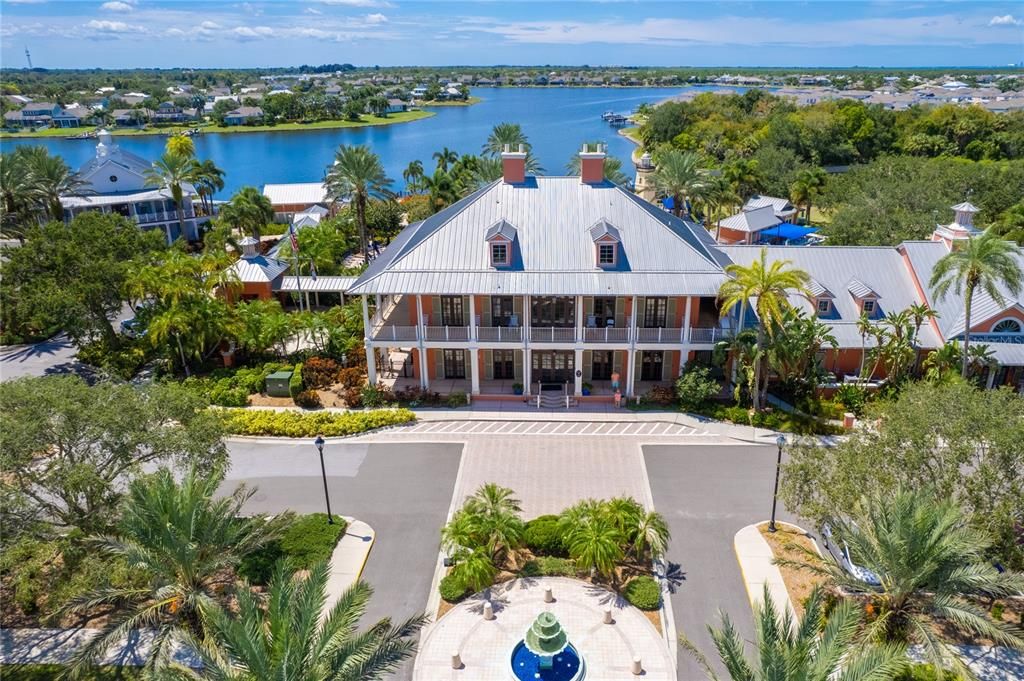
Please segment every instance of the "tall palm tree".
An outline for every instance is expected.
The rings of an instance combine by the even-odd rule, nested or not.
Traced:
[[[256,491],[239,488],[225,498],[216,496],[221,477],[188,472],[179,485],[171,471],[163,468],[152,475],[134,480],[123,503],[122,516],[115,536],[95,538],[97,549],[120,559],[148,578],[148,583],[140,587],[101,586],[73,601],[68,610],[75,613],[86,612],[104,604],[116,607],[113,615],[95,636],[75,654],[75,670],[82,673],[133,630],[156,629],[151,665],[165,666],[173,643],[185,635],[205,642],[211,633],[204,612],[229,592],[234,580],[234,571],[243,557],[279,536],[292,518],[286,514],[269,521],[240,519],[242,508]]]
[[[779,610],[765,585],[762,602],[754,605],[755,646],[756,658],[748,659],[745,654],[745,642],[728,615],[721,614],[722,626],[718,629],[708,627],[720,660],[732,681],[887,681],[895,677],[907,664],[904,650],[899,645],[891,644],[862,646],[857,639],[861,623],[860,613],[853,602],[843,600],[826,616],[822,589],[815,588],[807,600],[803,619],[797,623],[788,609]],[[714,681],[719,679],[707,659],[690,641],[681,636],[681,643],[696,659],[708,678]]]
[[[856,321],[856,327],[861,339],[862,350],[858,375],[862,379],[872,380],[873,376],[864,377],[864,371],[866,362],[867,352],[866,340],[869,335],[873,335],[873,324],[871,318],[866,312],[862,312]]]
[[[420,187],[420,183],[424,176],[424,168],[422,162],[418,160],[413,160],[408,165],[402,174],[409,190],[414,191]]]
[[[1024,278],[1021,266],[1022,251],[1015,243],[1004,240],[993,232],[986,231],[953,249],[936,263],[929,284],[933,294],[941,301],[951,289],[964,297],[964,312],[962,377],[967,378],[972,308],[976,289],[981,289],[1000,305],[1005,305],[1005,297],[1001,288],[1005,287],[1012,295],[1017,296],[1020,292]]]
[[[192,158],[185,156],[167,152],[155,161],[145,174],[145,185],[169,190],[174,202],[179,225],[179,231],[181,235],[185,234],[183,210],[183,185],[191,180]],[[169,227],[167,233],[168,242],[172,241]]]
[[[217,681],[263,681],[271,678],[286,681],[375,681],[397,670],[402,662],[412,657],[416,648],[415,635],[427,621],[421,614],[394,625],[389,618],[380,620],[361,633],[356,627],[365,614],[373,589],[364,582],[358,582],[345,591],[337,602],[321,616],[327,600],[328,564],[324,561],[312,568],[305,578],[296,578],[279,566],[274,573],[265,604],[248,590],[239,592],[236,614],[218,604],[212,604],[205,609],[215,645],[196,646],[203,668],[197,671],[177,666],[172,678]]]
[[[543,169],[532,152],[532,147],[518,123],[503,122],[494,126],[482,150],[484,156],[499,159],[506,146],[513,151],[517,151],[521,145],[527,155],[525,161],[525,169],[527,173],[536,174],[543,172]]]
[[[823,576],[844,589],[865,594],[878,611],[877,618],[870,626],[877,637],[890,642],[922,645],[926,656],[940,669],[950,659],[959,673],[969,678],[976,678],[959,657],[951,652],[940,633],[942,625],[987,638],[998,644],[1024,650],[1021,628],[991,620],[974,599],[1006,597],[1024,591],[1024,575],[998,571],[987,558],[992,541],[981,531],[972,526],[966,513],[951,499],[937,499],[931,490],[918,489],[874,494],[863,497],[852,511],[852,519],[838,518],[831,521],[833,537],[847,545],[852,559],[876,578],[867,581],[863,572],[852,574],[834,559],[799,561],[776,561]]]
[[[746,201],[750,196],[759,191],[764,183],[764,178],[756,159],[737,159],[726,164],[722,169],[722,175],[729,183],[734,193],[740,197],[741,203]]]
[[[240,189],[220,211],[221,219],[243,233],[250,233],[255,239],[260,240],[261,229],[274,220],[274,209],[268,197],[264,195],[255,187],[248,186]]]
[[[908,307],[906,311],[912,321],[914,329],[913,339],[915,346],[918,342],[921,329],[925,322],[938,318],[938,313],[926,304],[918,303],[915,302]]]
[[[355,207],[356,217],[360,238],[360,246],[363,253],[367,253],[366,210],[367,203],[371,197],[382,198],[388,196],[388,188],[392,182],[387,176],[379,157],[364,145],[341,145],[336,153],[334,163],[328,168],[325,178],[329,198],[334,202],[344,199],[351,200]]]
[[[697,198],[697,202],[704,216],[704,227],[709,230],[712,222],[715,226],[715,241],[720,238],[720,223],[722,218],[728,215],[730,210],[739,203],[739,198],[732,190],[730,185],[723,177],[719,176],[707,176],[707,185]]]
[[[215,193],[224,189],[224,171],[210,159],[200,161],[193,160],[191,171],[191,180],[195,186],[200,197],[205,214],[212,215],[212,201]]]
[[[655,171],[653,175],[654,186],[659,193],[673,197],[673,215],[681,216],[685,209],[685,200],[699,201],[708,186],[706,170],[701,169],[701,157],[695,152],[671,149],[658,155]]]
[[[447,173],[449,166],[455,164],[459,158],[458,152],[445,147],[443,149],[432,154],[432,158],[436,160],[437,164],[437,169]]]
[[[759,259],[752,262],[750,266],[731,264],[725,268],[729,278],[721,284],[718,295],[722,316],[727,316],[736,306],[747,307],[752,299],[756,299],[755,308],[758,318],[756,350],[757,356],[754,363],[754,374],[751,388],[753,409],[760,410],[762,402],[762,385],[764,358],[762,351],[769,335],[777,328],[785,310],[789,308],[788,295],[794,293],[810,297],[808,286],[811,278],[805,271],[792,267],[789,260],[768,262],[767,249],[762,248]]]
[[[32,218],[33,207],[32,203],[37,191],[35,179],[30,172],[25,157],[24,146],[13,151],[0,154],[0,229],[5,236],[13,236],[23,243],[26,229]]]
[[[607,156],[604,160],[603,167],[605,179],[615,185],[623,185],[629,182],[629,177],[622,171],[622,163],[619,158],[612,156]],[[580,175],[581,171],[581,161],[578,153],[574,153],[570,158],[566,166],[567,172],[571,175]],[[583,146],[587,148],[596,148],[604,142],[599,141],[594,142],[585,142]]]
[[[191,137],[181,134],[177,134],[169,137],[165,145],[165,151],[171,154],[183,156],[190,159],[194,159],[195,155],[195,146]]]
[[[790,188],[790,199],[795,207],[804,207],[806,223],[810,223],[812,203],[820,194],[827,182],[828,176],[825,170],[819,167],[800,170]]]
[[[60,156],[51,156],[43,146],[23,148],[22,162],[26,164],[26,169],[31,182],[29,195],[34,203],[38,204],[47,218],[54,221],[63,221],[64,211],[60,201],[60,196],[80,196],[92,193],[88,182],[82,179],[77,172],[72,171]]]

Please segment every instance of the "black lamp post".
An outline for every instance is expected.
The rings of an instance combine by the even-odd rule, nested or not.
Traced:
[[[777,529],[775,520],[776,514],[777,497],[782,455],[783,448],[786,441],[784,435],[779,435],[776,439],[776,443],[778,448],[777,465],[776,467],[771,517],[768,530],[775,533]]]
[[[331,513],[328,489],[323,454],[323,450],[325,443],[323,436],[318,434],[314,442],[314,444],[318,450],[319,454],[321,467],[324,491],[327,509],[328,521],[329,524],[333,524],[333,517]]]

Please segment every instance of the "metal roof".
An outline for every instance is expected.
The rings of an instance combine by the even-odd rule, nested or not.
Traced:
[[[795,214],[797,210],[788,199],[777,197],[754,195],[743,206],[743,211],[748,211],[768,206],[772,207],[776,215],[781,218],[789,217]]]
[[[273,205],[327,203],[327,190],[323,182],[312,182],[310,183],[266,184],[263,189],[263,193]]]
[[[846,288],[854,297],[861,299],[872,297],[877,297],[878,294],[870,287],[858,279],[855,278],[850,280]]]
[[[602,218],[590,228],[590,233],[592,240],[596,241],[605,236],[609,236],[621,242],[621,236],[619,230],[613,225],[606,220]]]
[[[67,208],[80,207],[94,207],[138,202],[143,201],[166,200],[174,200],[171,191],[164,188],[158,189],[154,188],[116,193],[92,194],[69,196],[61,196],[60,201],[63,207]],[[194,187],[190,184],[185,183],[181,185],[184,197],[190,197],[196,194]]]
[[[816,279],[811,278],[807,287],[812,296],[816,298],[834,298],[834,296],[828,288],[819,283]]]
[[[241,283],[259,283],[272,282],[282,274],[287,271],[290,266],[287,262],[262,255],[241,257],[230,266],[229,270],[234,272]]]
[[[980,212],[980,209],[970,203],[966,201],[955,205],[951,207],[953,211],[960,212],[964,212],[975,213]]]
[[[721,220],[720,226],[728,229],[745,232],[757,232],[778,225],[781,221],[777,216],[773,207],[769,204],[757,208],[745,209],[739,213]]]
[[[514,226],[509,224],[506,220],[502,219],[494,223],[487,231],[485,235],[485,240],[491,240],[496,237],[500,236],[510,241],[514,241],[516,234],[516,230]]]
[[[991,351],[994,358],[1001,366],[1024,366],[1024,344],[1016,343],[987,343],[982,343]]]
[[[319,276],[315,278],[308,276],[297,277],[293,276],[284,276],[275,290],[285,291],[320,292],[346,292],[356,280],[356,276]]]

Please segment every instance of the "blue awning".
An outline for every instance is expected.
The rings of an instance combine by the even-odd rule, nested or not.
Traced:
[[[789,240],[793,240],[803,238],[818,231],[816,227],[810,227],[800,226],[789,223],[782,223],[776,226],[766,229],[759,232],[759,236],[763,238],[779,238]]]

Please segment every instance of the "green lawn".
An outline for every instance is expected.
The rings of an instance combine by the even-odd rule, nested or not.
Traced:
[[[479,103],[483,99],[473,96],[471,96],[465,100],[460,100],[452,101],[448,100],[438,101],[425,101],[420,103],[421,106],[437,107],[450,106],[468,106]]]
[[[337,120],[321,121],[309,123],[281,123],[274,125],[235,126],[199,125],[194,124],[154,127],[145,129],[117,128],[112,129],[111,133],[116,136],[139,135],[163,135],[180,132],[198,127],[205,133],[223,133],[227,134],[255,132],[304,130],[343,128],[353,128],[409,122],[435,116],[435,112],[416,110],[389,114],[385,117],[373,115],[363,115],[360,121]],[[11,138],[60,137],[75,135],[96,130],[92,127],[79,127],[81,128],[61,129],[50,128],[38,131],[0,132],[0,139]]]

